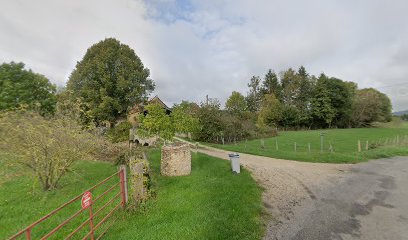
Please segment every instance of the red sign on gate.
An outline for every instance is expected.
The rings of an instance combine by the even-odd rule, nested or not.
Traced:
[[[92,195],[91,192],[88,191],[84,193],[82,197],[81,202],[82,209],[84,209],[88,208],[91,204],[92,199]]]

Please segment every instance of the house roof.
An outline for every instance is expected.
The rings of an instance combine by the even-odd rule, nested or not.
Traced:
[[[156,96],[149,100],[148,103],[148,104],[155,103],[160,105],[167,110],[171,110],[171,108],[169,108],[156,94]]]

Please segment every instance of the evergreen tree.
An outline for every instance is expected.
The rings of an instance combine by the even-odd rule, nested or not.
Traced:
[[[255,112],[259,111],[261,99],[262,99],[261,87],[260,86],[261,81],[259,76],[253,76],[251,79],[249,84],[248,85],[248,86],[250,89],[248,94],[246,98],[247,106],[249,111],[251,112]]]
[[[263,95],[268,94],[274,94],[277,99],[280,99],[281,97],[281,87],[277,76],[275,72],[270,69],[269,69],[265,76],[264,80],[262,83],[261,91]]]

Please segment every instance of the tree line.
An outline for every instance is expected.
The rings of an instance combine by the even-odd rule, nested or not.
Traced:
[[[229,142],[252,137],[257,137],[265,135],[274,135],[278,129],[288,130],[332,128],[368,127],[374,122],[386,122],[391,120],[391,102],[388,96],[372,88],[358,89],[357,84],[334,77],[330,77],[323,73],[317,77],[308,73],[302,65],[297,71],[291,68],[276,74],[273,70],[269,69],[263,78],[255,75],[250,79],[246,96],[234,90],[225,103],[225,109],[221,109],[219,101],[215,99],[201,104],[198,116],[202,126],[201,131],[196,134],[197,139],[205,141],[216,142],[225,141]]]
[[[210,99],[200,104],[184,102],[178,107],[197,120],[197,127],[194,127],[193,137],[198,140],[214,142],[230,142],[242,139],[276,134],[277,129],[307,129],[332,128],[365,127],[376,121],[383,122],[391,120],[391,102],[386,95],[372,88],[358,89],[357,84],[321,74],[317,77],[308,73],[303,66],[296,70],[290,68],[277,74],[270,68],[263,77],[254,76],[250,79],[246,96],[234,90],[223,108],[217,99]],[[11,62],[0,65],[0,110],[14,109],[20,106],[39,112],[43,116],[53,116],[56,111],[74,117],[85,128],[92,126],[100,127],[109,124],[112,128],[121,120],[125,119],[130,109],[137,104],[144,103],[155,87],[155,83],[150,77],[150,72],[131,48],[115,39],[108,38],[89,47],[83,58],[77,63],[68,80],[66,87],[57,93],[56,87],[44,76],[25,69],[24,64]],[[181,128],[173,123],[171,131]]]

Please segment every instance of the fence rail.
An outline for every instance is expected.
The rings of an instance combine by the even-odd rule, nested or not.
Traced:
[[[34,227],[36,227],[43,222],[56,214],[66,207],[76,202],[82,198],[86,192],[91,192],[90,193],[117,175],[119,180],[94,199],[90,198],[90,204],[85,208],[83,207],[79,210],[63,221],[54,228],[39,239],[44,240],[49,238],[82,213],[88,211],[90,216],[64,238],[65,239],[69,239],[71,238],[87,225],[89,225],[89,230],[85,236],[81,239],[100,239],[113,224],[113,222],[106,227],[99,236],[95,237],[95,231],[121,206],[124,208],[127,202],[126,166],[120,166],[120,170],[111,175],[72,199],[47,214],[9,238],[9,240],[14,240],[25,236],[25,239],[30,240],[32,239],[32,231]],[[93,208],[95,202],[99,201],[109,193],[115,190],[119,185],[119,191],[102,206],[98,208],[94,213]],[[107,215],[103,216],[102,220],[95,224],[93,219],[117,199],[121,201],[111,209]]]

